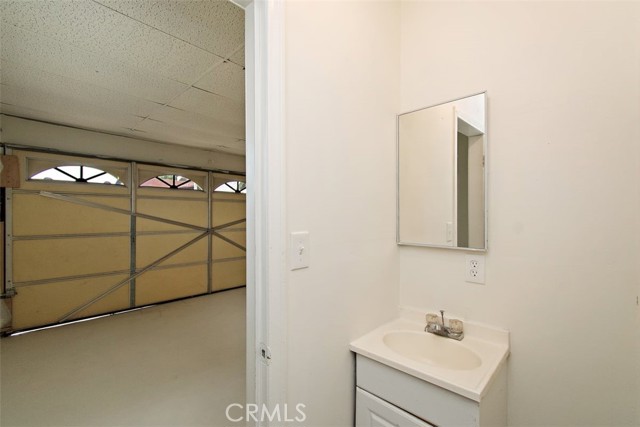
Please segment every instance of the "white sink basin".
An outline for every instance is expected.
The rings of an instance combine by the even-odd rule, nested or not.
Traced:
[[[424,331],[424,312],[404,310],[407,316],[398,318],[375,329],[350,343],[350,349],[357,354],[478,402],[487,390],[492,378],[506,360],[509,353],[509,332],[469,321],[465,322],[465,338],[461,341],[441,337]]]
[[[383,337],[383,341],[385,345],[395,352],[402,356],[418,362],[455,370],[468,370],[477,368],[481,366],[482,362],[481,358],[474,352],[466,347],[461,343],[448,338],[441,337],[427,332],[401,331],[387,332]]]

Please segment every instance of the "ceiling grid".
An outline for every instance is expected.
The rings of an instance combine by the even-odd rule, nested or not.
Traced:
[[[1,111],[7,114],[146,139],[218,150],[236,154],[244,154],[244,11],[228,1],[208,0],[86,0],[78,1],[56,0],[3,0],[0,4],[2,27],[0,54]]]

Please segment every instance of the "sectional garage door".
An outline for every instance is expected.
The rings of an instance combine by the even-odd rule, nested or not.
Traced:
[[[15,293],[11,300],[12,321],[11,330],[19,330],[68,321],[237,287],[245,285],[246,195],[228,182],[243,183],[244,177],[211,172],[27,151],[14,151],[20,162],[21,187],[6,191],[6,242],[5,246],[6,290]],[[228,189],[224,192],[213,191],[217,188]]]

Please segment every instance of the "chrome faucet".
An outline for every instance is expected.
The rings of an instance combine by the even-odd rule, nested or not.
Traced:
[[[463,323],[461,320],[455,319],[450,319],[449,326],[446,326],[444,314],[444,310],[440,310],[440,316],[429,312],[426,316],[427,325],[425,327],[424,331],[448,338],[451,338],[459,341],[464,338]]]

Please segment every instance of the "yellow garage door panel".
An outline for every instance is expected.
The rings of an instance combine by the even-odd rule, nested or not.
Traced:
[[[21,329],[58,322],[64,316],[71,311],[82,305],[127,277],[122,275],[104,277],[30,286],[22,286],[17,289],[17,294],[13,299],[13,329]],[[80,318],[129,308],[129,286],[125,285],[76,315],[72,318]]]
[[[80,205],[74,203],[49,198],[36,194],[15,194],[13,200],[13,231],[15,236],[36,235],[67,234],[126,232],[130,231],[130,216],[123,214]],[[77,197],[81,199],[125,210],[130,210],[130,202],[128,198],[103,197]]]
[[[246,264],[245,260],[240,260],[236,261],[231,261],[215,263],[212,266],[212,277],[213,281],[212,288],[214,291],[227,289],[239,286],[242,286],[246,284]]]
[[[206,293],[207,291],[207,265],[197,265],[188,267],[154,270],[148,272],[136,279],[136,305],[142,305],[184,297]]]
[[[17,241],[13,243],[14,251],[13,255],[14,281],[21,282],[44,279],[126,270],[130,269],[130,237],[101,237],[99,238],[78,238]]]
[[[213,259],[216,260],[227,258],[242,257],[246,256],[246,252],[219,238],[213,235],[212,250]]]
[[[137,237],[136,260],[137,268],[142,268],[148,265],[197,237],[200,233],[196,232],[194,233],[167,235],[150,235]],[[203,261],[207,260],[208,249],[207,238],[205,237],[178,253],[161,264],[164,265]]]
[[[235,201],[246,201],[246,194],[242,193],[238,194],[239,193],[221,192],[214,192],[212,196],[213,196],[212,199],[214,204],[220,201],[230,201],[228,200]]]
[[[242,202],[220,202],[214,201],[212,205],[212,223],[214,227],[220,225],[226,224],[233,221],[246,218],[246,203]],[[241,223],[240,226],[245,223]]]
[[[241,246],[246,247],[246,231],[242,230],[243,231],[234,231],[218,230],[217,233],[231,240],[236,243],[240,244]]]
[[[137,199],[137,212],[202,227],[207,227],[208,221],[207,209],[208,204],[207,200],[175,200],[153,199]],[[137,231],[144,231],[184,230],[184,228],[162,223],[157,221],[147,220],[139,218],[137,222]]]

